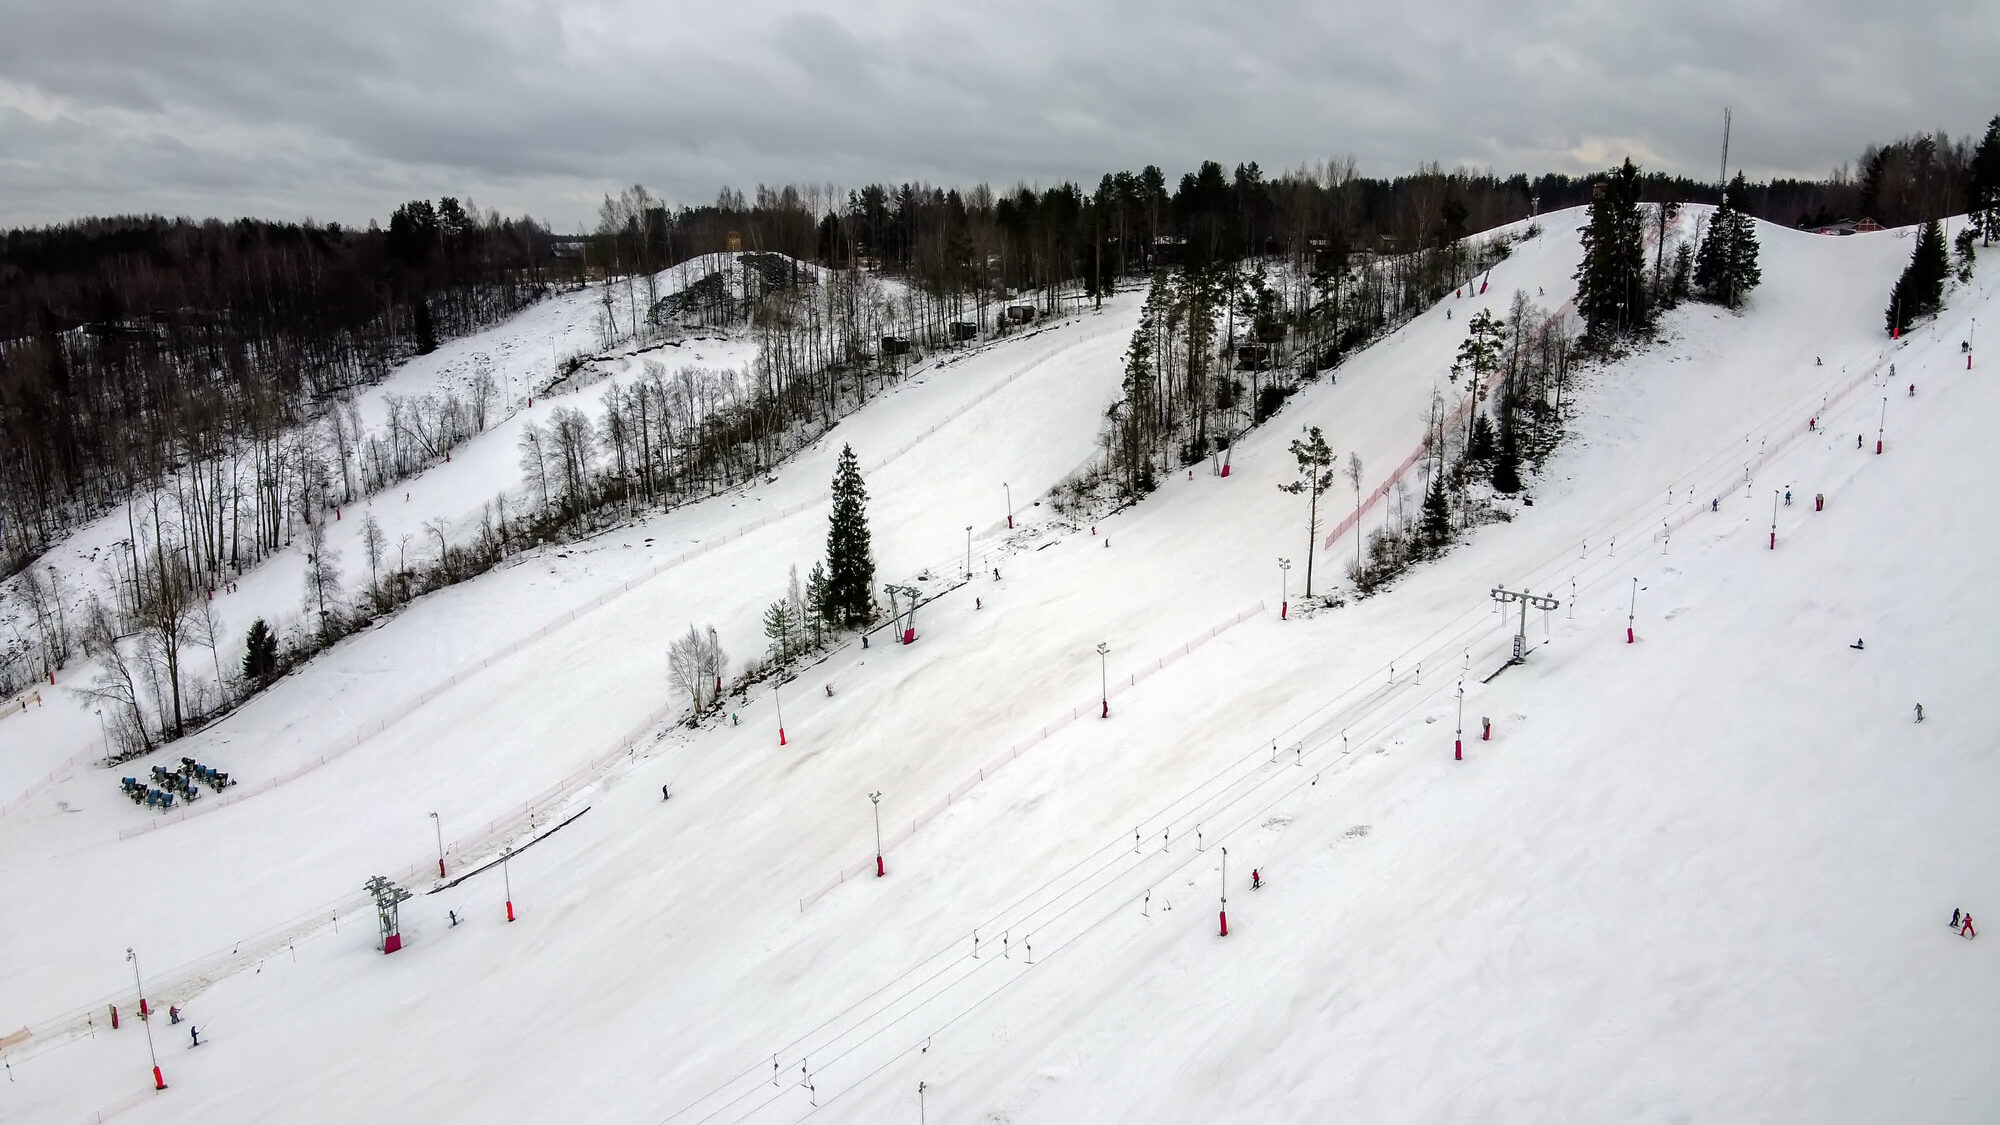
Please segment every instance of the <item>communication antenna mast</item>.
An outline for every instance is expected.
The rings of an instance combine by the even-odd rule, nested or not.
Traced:
[[[1728,152],[1731,127],[1731,109],[1725,106],[1723,115],[1724,129],[1721,156],[1721,163],[1718,182],[1726,187],[1728,182],[1727,171]]]

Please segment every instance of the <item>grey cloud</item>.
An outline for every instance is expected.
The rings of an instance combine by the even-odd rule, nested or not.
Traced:
[[[378,219],[404,197],[460,193],[512,213],[530,211],[565,227],[589,222],[604,191],[639,181],[675,202],[704,202],[724,183],[1049,182],[1157,162],[1173,176],[1206,158],[1281,168],[1352,152],[1368,173],[1391,175],[1431,160],[1511,171],[1584,170],[1629,151],[1691,175],[1712,175],[1723,104],[1737,114],[1732,162],[1756,174],[1820,175],[1867,143],[1921,128],[1973,132],[2000,106],[1982,65],[2000,52],[2000,25],[1980,3],[1946,0],[1917,17],[1848,0],[1624,5],[1585,2],[1334,5],[1290,0],[1226,7],[1175,0],[936,5],[900,0],[810,6],[755,0],[726,5],[606,0],[466,0],[448,5],[359,0],[336,5],[244,0],[0,0],[0,223],[53,221],[91,210]]]

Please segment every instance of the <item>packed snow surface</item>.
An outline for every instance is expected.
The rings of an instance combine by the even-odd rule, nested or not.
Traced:
[[[1097,526],[1067,527],[1034,501],[1093,454],[1140,297],[921,371],[761,483],[517,563],[422,601],[314,661],[217,727],[118,772],[189,754],[242,778],[243,797],[166,817],[133,808],[98,768],[0,772],[0,902],[0,1035],[20,1025],[0,1103],[6,1121],[351,1121],[359,1105],[392,1104],[408,1120],[776,1121],[1541,1120],[1982,1120],[2000,1114],[2000,1079],[1983,1057],[1985,1016],[2000,1006],[1993,947],[1945,928],[1954,907],[1992,916],[2000,764],[1979,701],[2000,666],[1992,559],[2000,508],[1980,498],[2000,390],[1959,348],[1994,307],[1990,267],[1905,340],[1882,340],[1880,303],[1911,245],[1906,231],[1833,239],[1760,226],[1765,282],[1742,315],[1694,304],[1667,316],[1661,343],[1588,376],[1567,443],[1531,486],[1534,502],[1370,600],[1298,614],[1308,536],[1287,444],[1308,424],[1363,460],[1366,495],[1414,450],[1470,313],[1527,292],[1552,313],[1571,290],[1581,212],[1564,212],[1494,271],[1487,294],[1450,299],[1302,393],[1235,448],[1227,478],[1201,467]],[[675,729],[663,654],[671,635],[712,622],[737,658],[760,649],[759,611],[821,552],[833,459],[851,442],[866,469],[880,578],[928,589],[913,645],[848,643],[783,687],[784,746],[769,684],[702,730]],[[99,735],[93,715],[47,687],[48,705],[0,718],[0,757],[86,758]],[[476,502],[517,480],[503,432],[426,480]],[[203,1037],[153,1021],[167,1092],[154,1093],[126,948],[139,952],[154,1005],[180,1004]],[[384,958],[358,887],[378,872],[405,880],[404,950]],[[1526,663],[1502,670],[1521,619],[1493,587],[1555,596],[1562,608],[1528,613]],[[512,860],[432,895],[439,829],[453,877],[539,837]],[[1336,588],[1352,532],[1315,554],[1315,593]],[[297,601],[290,577],[234,595],[259,614]],[[878,791],[887,877],[873,878]]]

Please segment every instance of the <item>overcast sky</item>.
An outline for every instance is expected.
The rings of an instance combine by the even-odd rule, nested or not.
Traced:
[[[531,213],[566,231],[592,221],[603,194],[638,181],[675,204],[712,201],[719,186],[818,182],[1048,183],[1157,162],[1174,179],[1203,159],[1260,162],[1267,172],[1352,153],[1364,174],[1393,175],[1427,161],[1513,172],[1597,170],[1628,153],[1648,168],[1714,176],[1725,104],[1735,111],[1730,164],[1752,174],[1822,176],[1870,142],[1924,129],[1976,135],[2000,106],[2000,14],[1991,0],[1678,2],[1368,3],[1292,0],[1192,4],[1177,0],[872,1],[807,5],[758,0],[0,0],[0,226],[125,212],[368,221],[408,198],[455,194],[510,214]]]

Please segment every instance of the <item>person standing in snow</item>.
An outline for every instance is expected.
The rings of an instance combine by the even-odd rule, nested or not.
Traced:
[[[1964,916],[1962,924],[1959,931],[1961,937],[1969,939],[1976,937],[1976,930],[1974,929],[1972,917],[1968,911]]]
[[[1950,924],[1950,928],[1957,929],[1960,922],[1961,910],[1955,907]]]
[[[190,1046],[199,1046],[199,1032],[198,1028],[191,1024],[190,1028],[191,1042]]]
[[[1920,702],[1915,705],[1915,721],[1921,724],[1924,720],[1924,709]]]
[[[662,792],[663,802],[670,800],[670,784],[662,784]]]
[[[1260,870],[1253,868],[1253,877],[1251,887],[1252,890],[1261,889],[1262,884]]]

